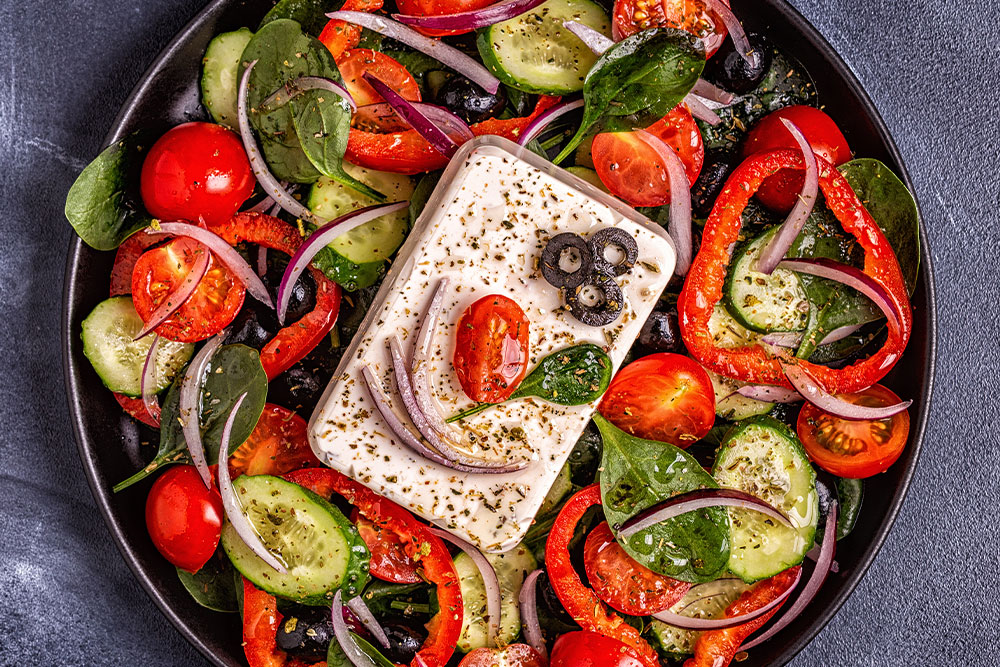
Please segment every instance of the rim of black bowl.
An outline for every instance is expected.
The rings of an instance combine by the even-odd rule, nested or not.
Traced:
[[[95,451],[97,444],[86,428],[80,397],[83,389],[78,364],[84,362],[73,348],[73,320],[83,277],[79,270],[83,254],[89,250],[75,236],[71,244],[65,271],[61,334],[63,341],[64,376],[74,433],[89,485],[120,553],[149,596],[180,633],[212,663],[222,666],[243,664],[228,660],[207,642],[204,629],[193,625],[182,609],[176,608],[157,585],[127,536],[125,527],[112,508],[113,495],[100,469]],[[913,476],[928,423],[935,376],[937,331],[935,290],[931,257],[921,215],[920,234],[921,270],[918,288],[925,291],[926,313],[925,369],[918,402],[919,416],[903,459],[897,465],[904,466],[894,494],[872,540],[861,551],[858,561],[833,598],[818,613],[804,614],[782,633],[786,642],[773,640],[755,650],[756,657],[765,652],[771,653],[770,664],[785,664],[803,649],[834,616],[864,576],[892,528],[908,491]],[[834,73],[861,101],[865,118],[871,122],[905,184],[914,192],[913,185],[897,147],[877,109],[854,74],[822,35],[786,0],[768,0],[784,17],[833,68]],[[165,68],[179,53],[193,34],[234,5],[246,5],[248,0],[213,0],[179,31],[145,72],[120,110],[105,141],[105,146],[119,139],[140,101]],[[797,628],[795,636],[788,634]]]

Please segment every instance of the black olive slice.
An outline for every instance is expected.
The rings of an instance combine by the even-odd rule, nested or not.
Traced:
[[[546,281],[556,288],[571,290],[581,285],[593,271],[593,257],[587,242],[581,237],[575,234],[566,232],[551,238],[543,250],[540,265],[542,274]],[[567,271],[560,266],[565,253],[575,250],[580,265],[573,271]]]
[[[596,327],[605,326],[615,321],[622,313],[624,309],[624,297],[621,289],[610,276],[593,273],[585,283],[573,289],[566,290],[564,299],[572,315],[579,321],[586,325]],[[599,296],[594,304],[585,304],[583,298],[588,287],[598,292]]]
[[[594,269],[598,272],[606,275],[621,276],[631,271],[635,264],[638,256],[638,247],[634,238],[624,230],[614,227],[606,227],[590,235],[588,242],[593,259]],[[608,260],[605,254],[609,247],[618,247],[624,256],[619,263],[613,263]]]

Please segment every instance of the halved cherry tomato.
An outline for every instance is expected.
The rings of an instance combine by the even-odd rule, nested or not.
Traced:
[[[613,379],[599,406],[600,413],[618,427],[638,437],[672,444],[684,448],[707,435],[714,422],[715,414],[714,391],[708,374],[697,362],[683,355],[672,353],[658,353],[637,359],[618,372]]]
[[[356,511],[352,515],[352,519],[370,552],[370,574],[387,582],[402,584],[419,583],[423,581],[417,571],[416,563],[406,554],[403,543],[398,534],[366,518]]]
[[[400,13],[424,16],[436,16],[471,11],[494,4],[495,0],[398,0],[397,4],[399,8]],[[470,30],[436,30],[417,28],[420,32],[432,36],[455,35],[470,32]]]
[[[668,204],[671,199],[666,167],[653,149],[634,132],[599,133],[594,139],[591,150],[594,166],[603,184],[614,194],[634,206],[658,206]],[[704,162],[704,147],[700,131],[689,110],[682,103],[646,130],[675,150],[683,162],[690,186],[696,182]]]
[[[649,28],[668,27],[682,29],[703,39],[708,56],[714,54],[721,46],[728,32],[724,24],[715,13],[710,11],[706,0],[615,0],[613,10],[615,31],[619,39]],[[729,0],[723,0],[728,7]]]
[[[331,19],[326,25],[318,37],[319,41],[325,45],[335,59],[348,50],[358,45],[361,35],[361,27],[338,19]],[[375,12],[383,6],[383,0],[345,0],[340,9],[345,10],[369,12]]]
[[[681,599],[691,586],[686,583],[655,573],[634,560],[618,543],[607,523],[602,521],[587,537],[584,548],[584,563],[589,582],[601,600],[620,612],[632,615],[645,616],[668,609]]]
[[[316,467],[321,464],[314,454],[308,441],[306,421],[294,412],[283,407],[269,403],[265,405],[259,421],[249,437],[232,455],[229,460],[230,475],[234,478],[242,474],[253,475],[281,475],[301,468]]]
[[[857,479],[870,477],[885,471],[899,458],[906,445],[910,419],[907,411],[900,412],[888,419],[855,421],[843,419],[826,413],[808,402],[803,405],[797,420],[797,433],[810,459],[825,470],[837,476]],[[842,399],[856,405],[883,407],[900,403],[899,397],[883,385],[875,385],[861,392],[837,395]]]
[[[456,343],[453,362],[458,379],[466,394],[473,400],[479,402],[497,403],[506,400],[514,391],[526,374],[528,357],[528,340],[529,322],[524,312],[516,302],[504,295],[489,295],[476,301],[464,311],[457,324]]]
[[[525,644],[512,644],[502,649],[479,648],[466,655],[459,664],[459,667],[546,667],[546,660],[531,647]]]
[[[215,488],[208,489],[193,465],[177,465],[167,469],[153,484],[146,501],[145,514],[147,529],[155,547],[171,564],[193,573],[197,571],[214,555],[220,539],[223,513],[221,496]]]
[[[851,151],[846,139],[834,121],[825,112],[810,106],[798,105],[777,110],[767,115],[754,126],[748,136],[743,148],[744,158],[753,154],[784,148],[799,150],[798,145],[780,119],[788,119],[796,125],[806,138],[815,153],[836,167],[851,159]],[[804,181],[804,170],[783,169],[764,181],[755,195],[762,204],[779,213],[786,213],[791,210],[801,191]]]
[[[195,222],[202,218],[210,225],[220,223],[231,217],[252,194],[256,182],[242,142],[237,134],[217,124],[200,122],[193,122],[173,127],[154,143],[144,161],[141,172],[141,195],[146,208],[154,217],[165,220],[183,220]]]
[[[362,78],[365,73],[370,73],[406,99],[412,101],[420,101],[421,97],[418,83],[405,67],[394,59],[383,53],[363,48],[355,48],[343,53],[336,61],[345,84],[358,106],[362,106],[384,102],[383,98]]]
[[[154,329],[157,334],[174,341],[196,342],[216,334],[234,320],[244,302],[245,287],[213,256],[210,261],[208,270],[195,291],[176,312]],[[199,255],[208,250],[194,240],[186,238],[177,238],[164,245],[148,250],[140,256],[133,269],[131,285],[132,298],[137,312],[144,322],[148,322],[155,309],[179,287],[196,262]]]
[[[562,635],[555,641],[549,667],[645,667],[645,663],[630,655],[625,644],[613,638],[592,631],[577,631]]]

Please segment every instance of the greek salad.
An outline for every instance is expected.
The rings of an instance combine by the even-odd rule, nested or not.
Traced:
[[[279,0],[260,23],[214,36],[200,65],[204,118],[160,133],[142,129],[110,145],[82,172],[67,196],[65,216],[86,245],[115,254],[107,297],[77,326],[93,372],[144,435],[134,473],[113,488],[144,502],[149,537],[197,605],[239,618],[249,667],[325,665],[441,667],[725,666],[782,633],[837,570],[836,549],[863,510],[864,480],[889,469],[907,446],[911,400],[879,384],[903,356],[914,324],[910,300],[919,269],[918,212],[911,193],[890,168],[847,141],[807,72],[765,34],[746,30],[725,0]]]

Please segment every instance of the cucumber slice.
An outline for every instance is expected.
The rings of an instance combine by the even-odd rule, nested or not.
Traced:
[[[133,397],[141,396],[141,379],[144,363],[154,339],[152,334],[137,340],[132,340],[142,329],[144,323],[135,310],[130,296],[121,296],[108,299],[98,304],[83,322],[81,335],[84,353],[107,388],[112,391]],[[157,394],[169,386],[177,374],[189,361],[194,351],[194,345],[161,339],[156,357],[154,390]]]
[[[502,554],[484,554],[496,570],[501,590],[501,619],[498,641],[501,646],[507,645],[516,639],[520,631],[520,617],[518,605],[518,598],[525,576],[537,567],[537,562],[529,549],[523,545],[519,545],[512,550]],[[464,653],[487,645],[486,596],[483,580],[471,558],[461,552],[453,561],[458,574],[463,601],[463,624],[458,646]]]
[[[253,37],[253,33],[247,28],[242,28],[236,31],[219,34],[209,44],[203,59],[202,75],[200,84],[203,103],[216,122],[234,129],[238,129],[237,110],[237,97],[240,60],[245,47]]]
[[[746,328],[763,333],[774,332],[800,331],[806,328],[809,312],[809,301],[795,273],[786,269],[776,268],[770,276],[754,270],[761,252],[780,229],[776,225],[751,241],[738,251],[731,265],[724,288],[724,299],[727,310]]]
[[[757,400],[735,393],[740,387],[749,384],[741,381],[722,376],[706,368],[708,374],[712,383],[715,396],[715,412],[718,417],[731,421],[739,421],[751,417],[766,414],[774,408],[774,403]]]
[[[796,435],[784,424],[770,417],[760,416],[741,422],[729,432],[717,455],[712,474],[721,486],[741,490],[761,498],[787,514],[796,528],[786,527],[759,513],[748,510],[729,509],[731,521],[731,549],[729,569],[745,581],[752,582],[769,577],[800,563],[814,542],[819,515],[816,475]]]
[[[566,95],[582,90],[586,76],[598,58],[581,40],[563,27],[563,22],[572,20],[593,28],[611,38],[611,25],[607,14],[601,6],[589,0],[549,0],[531,11],[481,30],[477,38],[477,46],[485,65],[504,83],[527,92]]]
[[[733,576],[716,580],[692,586],[682,599],[677,602],[669,611],[689,618],[708,619],[718,619],[723,617],[726,608],[752,586]],[[652,635],[663,652],[675,655],[694,654],[694,645],[702,632],[683,629],[653,619],[650,628]]]
[[[708,323],[708,329],[716,347],[729,349],[751,345],[758,341],[761,335],[746,328],[731,315],[723,305],[716,304]]]
[[[235,491],[252,525],[256,527],[265,545],[287,565],[287,574],[282,574],[273,569],[251,551],[227,520],[223,525],[221,540],[224,549],[235,567],[257,587],[271,594],[303,604],[316,606],[329,605],[337,589],[343,589],[346,597],[359,594],[368,578],[369,552],[354,526],[329,502],[307,489],[270,475],[242,475],[233,481]]]

